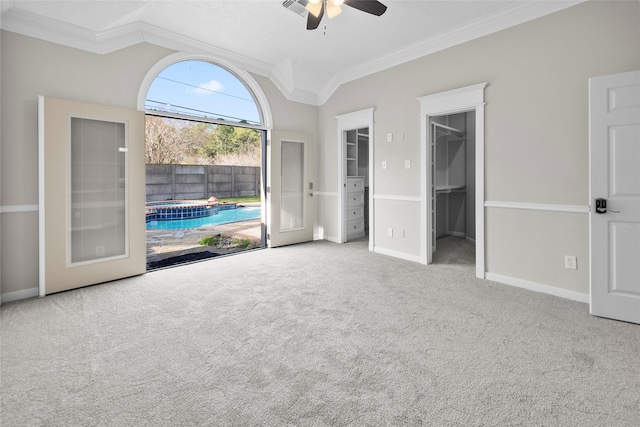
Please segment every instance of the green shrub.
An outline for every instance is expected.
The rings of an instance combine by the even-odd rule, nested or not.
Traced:
[[[199,241],[200,245],[207,246],[218,246],[221,242],[223,238],[224,237],[220,234],[219,234],[211,236],[207,236],[203,238]]]
[[[244,238],[240,239],[234,239],[232,243],[234,245],[236,245],[242,248],[242,249],[246,249],[250,244],[251,243],[249,239],[247,238]]]

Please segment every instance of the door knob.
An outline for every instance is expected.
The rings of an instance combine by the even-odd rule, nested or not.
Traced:
[[[607,207],[607,200],[602,198],[597,198],[599,199],[595,199],[595,203],[596,209],[595,207],[595,212],[599,214],[603,214],[607,213],[607,211],[614,213],[620,213],[620,211],[608,210]]]

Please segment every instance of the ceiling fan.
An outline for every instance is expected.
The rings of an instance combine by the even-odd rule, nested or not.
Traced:
[[[342,12],[341,7],[343,4],[367,13],[380,16],[387,10],[387,6],[375,0],[308,0],[306,8],[309,11],[307,19],[307,30],[313,30],[317,28],[323,17],[326,11],[328,18],[333,18]]]

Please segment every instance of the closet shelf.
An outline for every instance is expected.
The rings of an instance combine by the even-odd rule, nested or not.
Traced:
[[[465,185],[447,185],[439,186],[437,185],[435,189],[436,189],[436,193],[440,194],[444,193],[459,192],[465,191],[466,187]]]

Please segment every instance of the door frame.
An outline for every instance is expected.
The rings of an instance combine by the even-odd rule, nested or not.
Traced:
[[[485,106],[484,97],[484,89],[489,84],[485,82],[478,84],[429,95],[417,98],[420,104],[421,138],[421,249],[420,259],[423,264],[431,264],[433,259],[430,238],[433,227],[431,216],[432,202],[428,192],[432,185],[431,178],[431,138],[430,125],[431,117],[469,112],[475,112],[476,125],[475,144],[476,148],[475,167],[475,213],[476,235],[475,245],[476,253],[476,277],[484,279],[486,270],[485,263],[485,250],[484,179],[484,135],[485,119],[484,110]]]
[[[368,218],[369,230],[375,230],[374,203],[374,148],[374,108],[370,108],[335,116],[335,118],[338,122],[337,131],[338,151],[338,209],[338,243],[345,243],[347,238],[346,219],[347,214],[345,209],[347,193],[346,188],[346,183],[347,179],[346,174],[347,169],[346,164],[346,131],[364,128],[369,128],[368,173],[368,184],[369,188],[368,201]],[[375,244],[374,233],[368,232],[368,245],[369,251],[373,251]]]

